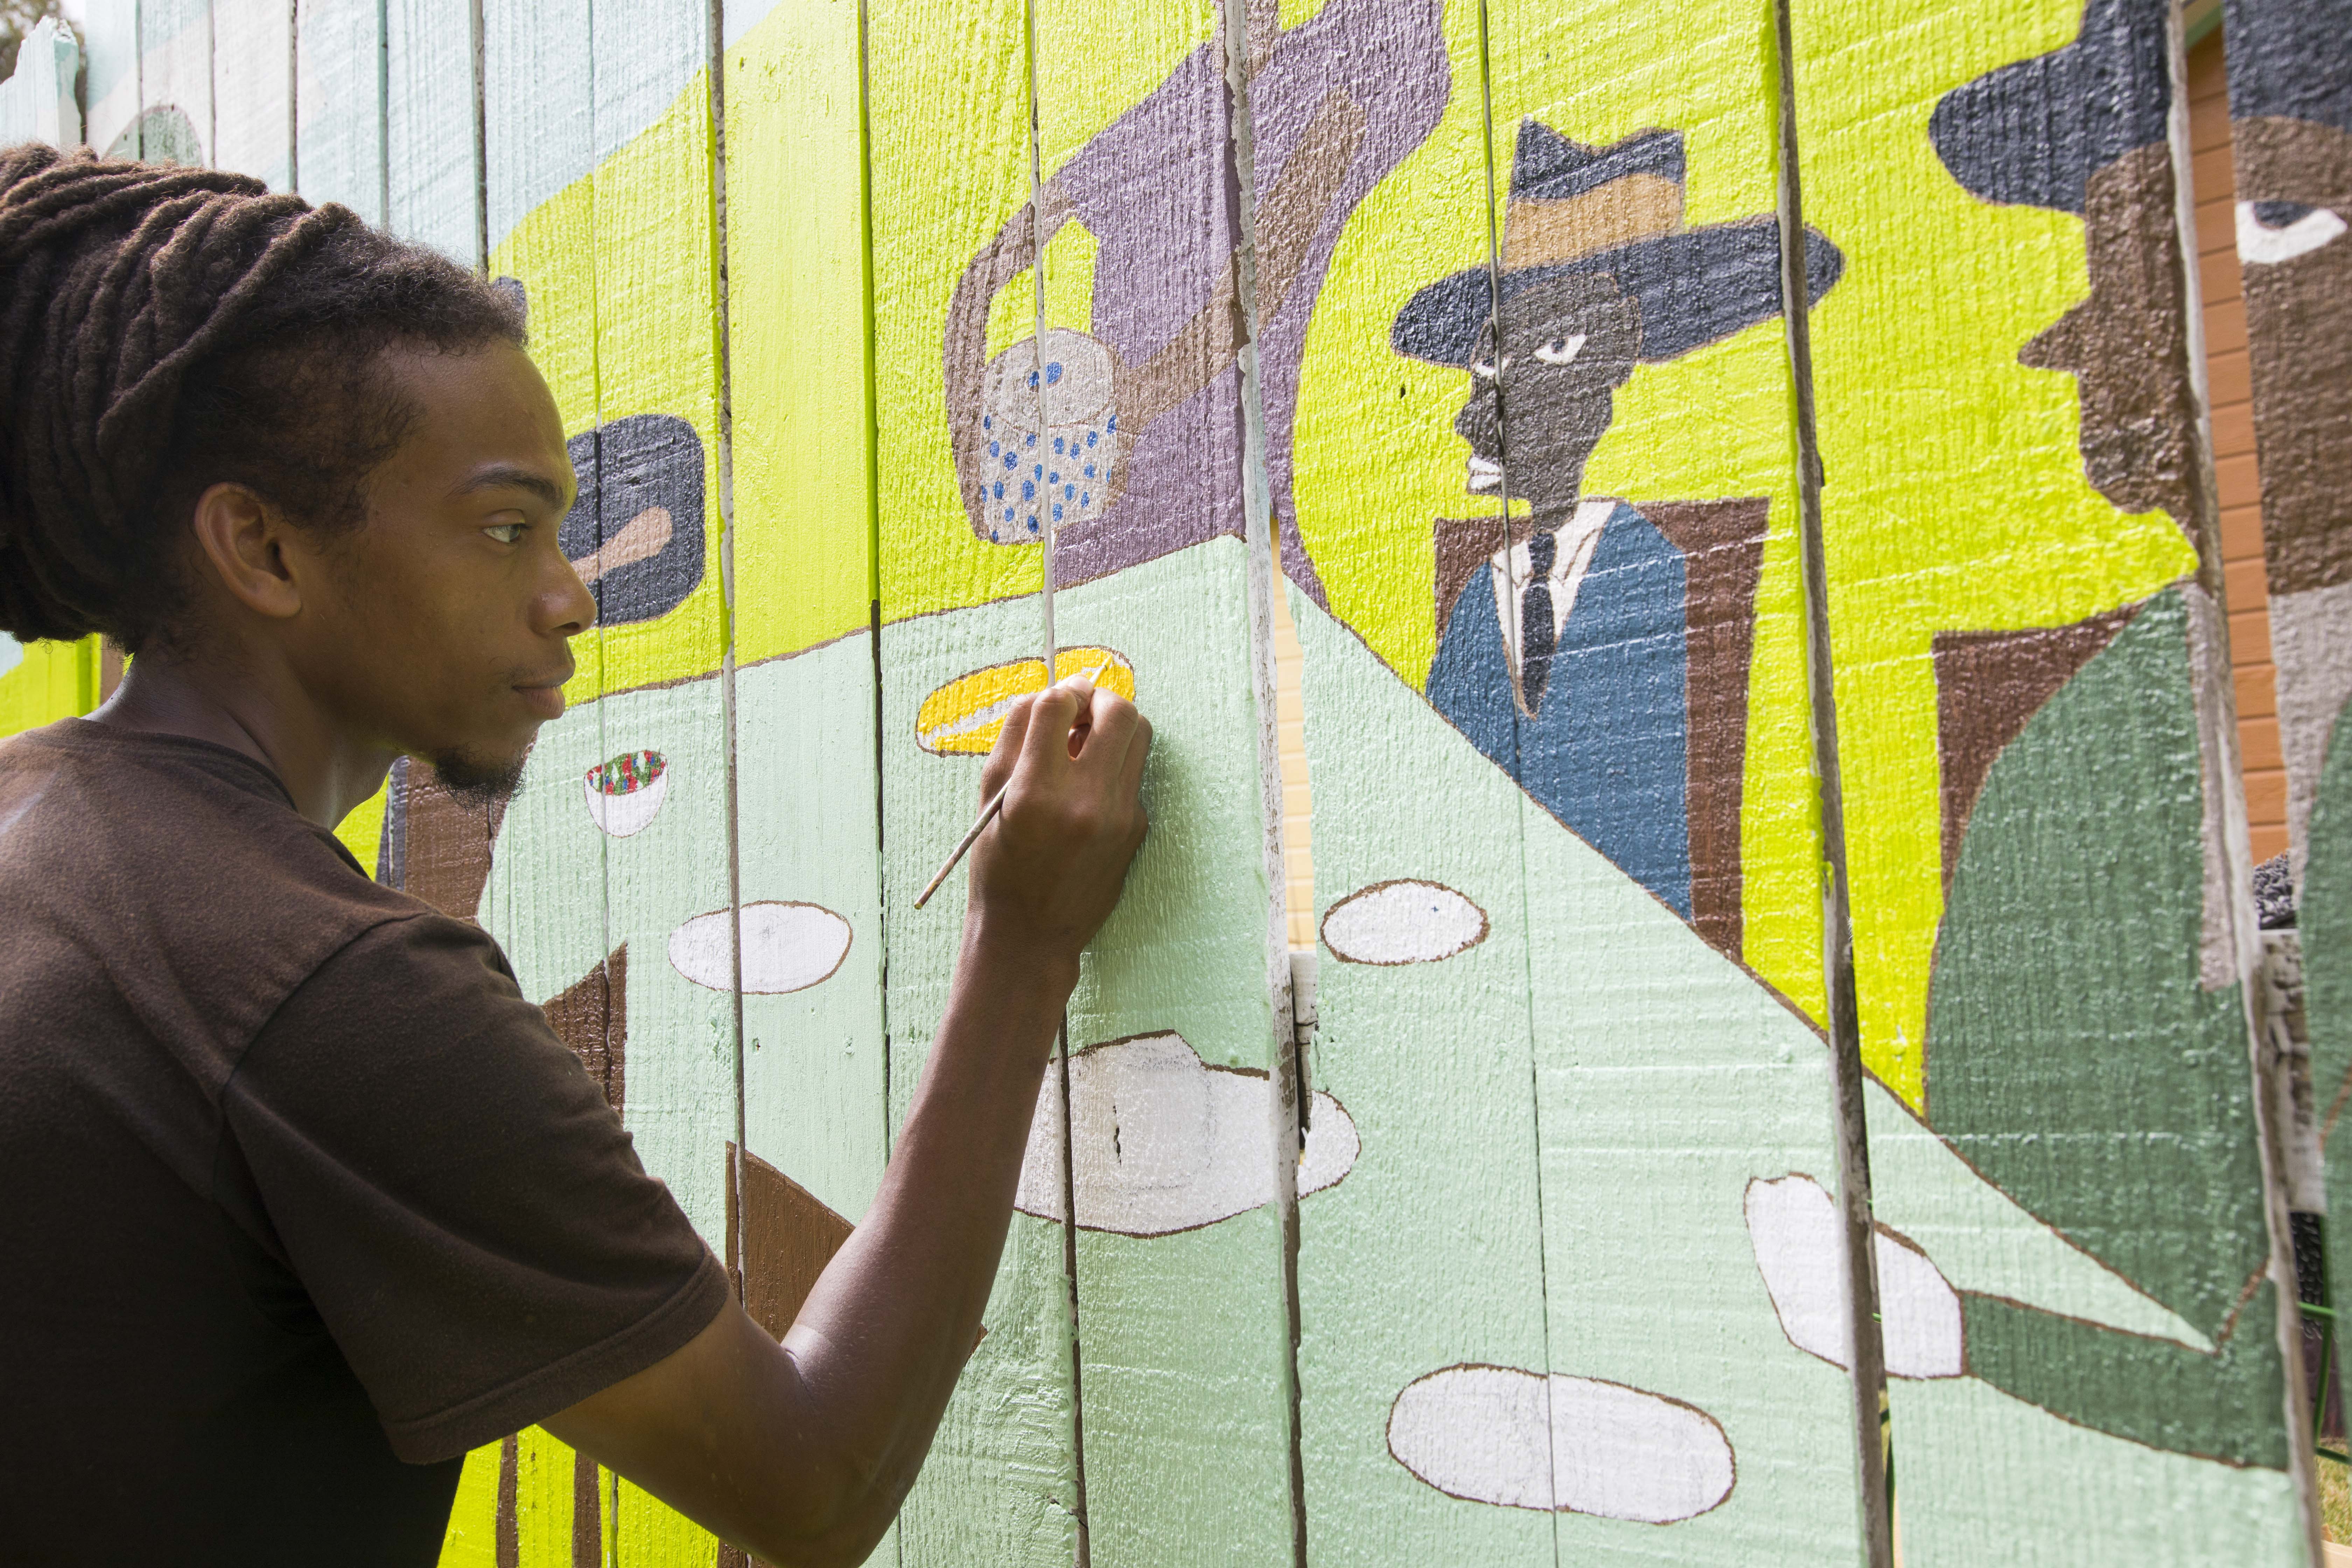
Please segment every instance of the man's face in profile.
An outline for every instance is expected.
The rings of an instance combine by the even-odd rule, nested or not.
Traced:
[[[1580,495],[1583,469],[1612,421],[1614,390],[1629,377],[1639,345],[1639,312],[1607,274],[1569,272],[1512,294],[1502,303],[1499,340],[1491,322],[1484,331],[1470,373],[1469,394],[1454,426],[1470,447],[1467,489],[1475,494],[1500,495],[1507,482],[1512,498],[1526,498],[1538,516],[1554,516],[1574,508]]]

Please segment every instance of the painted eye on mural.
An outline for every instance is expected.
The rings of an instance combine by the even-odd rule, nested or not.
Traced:
[[[1473,362],[1469,367],[1474,375],[1482,379],[1494,380],[1497,374],[1497,367],[1492,356],[1486,356]]]
[[[1578,333],[1556,338],[1535,350],[1535,356],[1540,363],[1556,365],[1568,363],[1574,359],[1587,342],[1587,334]]]
[[[2331,209],[2287,202],[2239,202],[2236,206],[2236,247],[2242,263],[2272,266],[2315,251],[2347,232],[2345,220]]]
[[[589,814],[601,830],[613,837],[628,837],[649,825],[659,811],[671,779],[665,755],[650,749],[619,754],[585,772],[583,792]]]

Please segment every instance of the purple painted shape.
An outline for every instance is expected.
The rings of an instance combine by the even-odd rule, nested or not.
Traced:
[[[1342,227],[1356,205],[1425,138],[1440,119],[1453,86],[1442,26],[1443,0],[1330,0],[1313,19],[1281,34],[1249,87],[1255,117],[1257,196],[1271,188],[1327,96],[1338,90],[1361,108],[1365,132],[1315,231],[1280,308],[1259,324],[1271,503],[1282,531],[1285,572],[1321,605],[1326,597],[1293,522],[1291,448],[1301,359],[1309,321]],[[1237,241],[1237,195],[1228,148],[1231,113],[1221,45],[1213,42],[1187,56],[1153,92],[1091,140],[1051,178],[1097,242],[1092,331],[1132,370],[1165,346],[1215,297]],[[1229,362],[1204,386],[1133,435],[1122,497],[1100,517],[1066,528],[1056,541],[1056,576],[1065,584],[1084,582],[1244,527],[1240,468],[1242,432],[1237,371]]]

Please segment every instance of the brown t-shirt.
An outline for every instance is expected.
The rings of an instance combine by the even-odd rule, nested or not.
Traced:
[[[662,1185],[645,1173],[618,1120],[481,931],[368,879],[333,836],[301,818],[269,770],[224,747],[68,720],[0,744],[0,1556],[12,1563],[431,1563],[436,1557],[462,1454],[656,1363],[708,1326],[727,1298],[727,1278]]]

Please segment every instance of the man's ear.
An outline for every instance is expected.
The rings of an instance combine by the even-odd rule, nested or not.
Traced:
[[[302,591],[285,547],[292,527],[280,510],[242,484],[220,483],[209,487],[196,500],[191,521],[204,567],[233,598],[256,614],[274,619],[289,619],[302,608]]]

